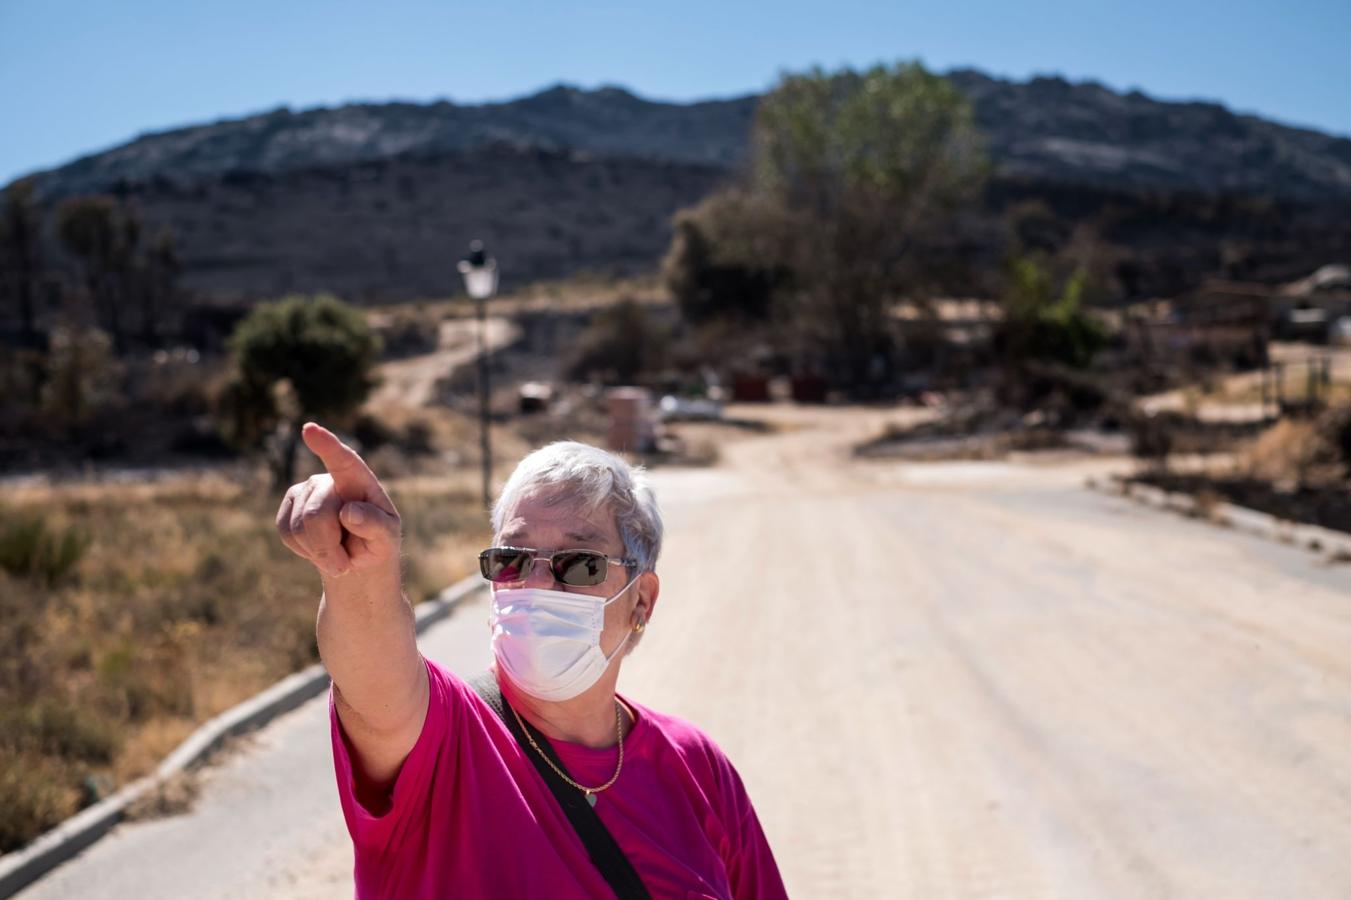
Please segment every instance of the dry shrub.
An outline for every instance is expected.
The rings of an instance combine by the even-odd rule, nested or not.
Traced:
[[[279,499],[254,480],[237,482],[219,476],[154,483],[14,486],[7,498],[13,517],[39,517],[57,535],[77,524],[88,537],[88,547],[57,581],[0,570],[0,778],[0,852],[17,848],[107,791],[89,789],[92,778],[112,778],[108,790],[151,771],[197,725],[318,659],[314,624],[321,587],[312,567],[283,547],[275,532],[274,519]],[[390,484],[404,518],[409,593],[417,601],[468,573],[485,536],[486,518],[465,476],[439,484]]]
[[[1212,488],[1203,488],[1192,495],[1192,507],[1188,512],[1192,517],[1215,523],[1221,522],[1221,509],[1225,498]]]
[[[447,408],[432,406],[420,409],[391,406],[377,408],[369,404],[356,421],[353,436],[363,457],[378,476],[385,481],[395,478],[439,473],[477,462],[479,442],[477,418]]]
[[[390,491],[404,525],[404,584],[410,599],[415,603],[434,596],[444,588],[472,572],[478,552],[489,543],[488,511],[482,508],[481,495],[477,488],[459,479],[452,479],[439,484],[429,481],[391,484]]]
[[[644,375],[661,369],[669,356],[672,338],[670,328],[657,321],[646,306],[633,299],[625,299],[614,306],[598,312],[576,341],[564,365],[569,377],[579,381],[598,378],[608,384],[631,384]]]
[[[79,808],[80,794],[62,763],[35,753],[15,753],[0,748],[0,853],[8,852],[19,848],[37,834],[72,814]]]
[[[11,707],[0,713],[0,748],[15,753],[33,753],[92,763],[109,763],[120,749],[123,736],[112,720],[95,710],[54,697],[43,697],[33,702]]]
[[[181,814],[190,811],[200,792],[199,773],[190,770],[178,772],[154,786],[126,808],[124,816],[127,820],[136,821]]]
[[[1313,420],[1283,419],[1258,436],[1240,455],[1239,468],[1249,477],[1275,485],[1291,488],[1337,482],[1345,469],[1338,450]]]
[[[438,345],[440,323],[445,311],[429,308],[425,303],[417,303],[409,307],[391,309],[379,314],[367,315],[374,332],[380,337],[383,349],[382,359],[399,359],[433,352]]]
[[[69,576],[88,547],[89,537],[77,528],[58,529],[50,526],[45,517],[38,512],[16,515],[0,508],[0,568],[16,576],[34,578],[49,587]]]
[[[126,396],[132,404],[151,407],[168,415],[198,415],[210,412],[214,392],[219,391],[228,376],[228,367],[222,359],[209,357],[203,359],[196,350],[181,347],[168,351],[159,351],[149,359],[129,364],[126,385]]]

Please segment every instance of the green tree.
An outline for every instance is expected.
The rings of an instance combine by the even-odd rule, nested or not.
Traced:
[[[1036,361],[1056,363],[1079,369],[1087,368],[1108,339],[1105,330],[1082,306],[1088,280],[1087,270],[1081,266],[1075,269],[1059,286],[1051,267],[1040,254],[1030,254],[1012,259],[1003,299],[1004,317],[995,337],[996,348],[1015,366],[1026,361]]]
[[[15,181],[6,189],[4,209],[0,214],[0,286],[8,308],[11,302],[19,320],[21,345],[29,347],[37,346],[36,299],[42,270],[41,243],[41,213],[32,179]]]
[[[275,302],[260,304],[239,324],[229,340],[238,375],[222,396],[221,425],[227,439],[244,448],[258,448],[270,437],[274,442],[271,464],[278,488],[291,484],[302,423],[310,419],[342,420],[354,414],[376,383],[372,373],[381,352],[380,340],[370,329],[360,311],[329,295],[292,295]]]
[[[831,73],[821,70],[785,75],[760,103],[753,129],[751,169],[746,189],[759,210],[773,210],[756,218],[771,224],[767,248],[745,240],[743,262],[762,267],[782,266],[790,276],[777,284],[792,299],[778,307],[781,314],[829,356],[838,375],[857,384],[876,376],[878,359],[889,363],[894,347],[890,303],[926,288],[926,259],[914,248],[948,229],[957,213],[980,194],[989,168],[968,100],[948,82],[915,62]]]
[[[889,360],[892,350],[891,301],[923,286],[924,261],[912,252],[918,241],[947,227],[956,211],[980,193],[987,167],[969,103],[953,85],[915,63],[828,74],[818,68],[806,74],[785,76],[760,104],[753,134],[755,189],[773,199],[797,220],[787,249],[805,305],[805,321],[816,323],[837,367],[855,384],[869,379],[878,359]]]

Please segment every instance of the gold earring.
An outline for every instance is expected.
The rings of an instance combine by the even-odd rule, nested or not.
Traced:
[[[644,618],[640,616],[636,625],[633,630],[638,633],[642,633],[645,628],[645,622]]]

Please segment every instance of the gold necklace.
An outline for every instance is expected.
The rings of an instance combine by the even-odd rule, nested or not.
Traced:
[[[607,789],[615,783],[622,769],[624,758],[622,723],[623,714],[621,705],[616,698],[616,728],[618,748],[618,760],[615,772],[607,782],[597,787],[588,787],[578,783],[571,778],[545,754],[536,742],[529,728],[525,725],[515,707],[511,707],[513,714],[531,746],[556,774],[560,776],[565,782],[583,792],[587,801],[593,808],[596,804],[598,793]]]

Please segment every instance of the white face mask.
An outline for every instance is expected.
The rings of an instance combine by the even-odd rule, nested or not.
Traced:
[[[490,620],[493,650],[497,661],[514,683],[527,693],[541,700],[561,701],[573,698],[594,685],[627,643],[631,630],[609,656],[604,655],[600,645],[606,607],[625,593],[640,576],[636,576],[608,600],[592,595],[535,588],[502,589],[493,593]]]

